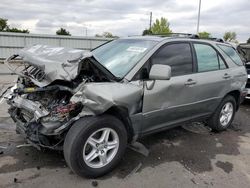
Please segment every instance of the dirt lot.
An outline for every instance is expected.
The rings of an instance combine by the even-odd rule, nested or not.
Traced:
[[[72,173],[64,161],[62,153],[48,150],[39,151],[31,147],[23,147],[17,148],[17,146],[25,143],[24,139],[15,133],[15,126],[6,113],[7,105],[3,103],[0,109],[0,187],[76,187],[124,187],[182,187],[249,187],[250,179],[250,102],[242,105],[237,113],[232,126],[229,130],[222,133],[215,133],[205,130],[201,130],[196,133],[192,131],[181,128],[177,128],[149,136],[139,141],[149,149],[149,154],[147,157],[132,150],[128,149],[120,165],[112,172],[104,177],[93,180],[79,177]],[[1,76],[1,84],[8,84],[13,78],[13,76]]]

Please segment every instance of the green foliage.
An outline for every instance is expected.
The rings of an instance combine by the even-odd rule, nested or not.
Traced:
[[[7,19],[0,18],[0,31],[5,31],[8,27],[7,23]]]
[[[29,30],[25,29],[25,30],[14,28],[10,28],[6,29],[7,32],[11,32],[22,33],[29,33]]]
[[[162,17],[161,17],[160,21],[159,19],[155,19],[157,20],[154,22],[152,27],[151,28],[152,33],[155,34],[165,34],[172,33],[171,29],[170,28],[170,24],[166,18]]]
[[[29,33],[29,30],[26,29],[24,30],[16,28],[10,28],[8,24],[7,23],[8,20],[6,19],[0,18],[0,31],[3,32],[10,32],[25,33]]]
[[[247,41],[247,43],[250,43],[250,37]]]
[[[145,29],[142,34],[143,36],[152,34],[152,31],[148,29]]]
[[[203,39],[211,38],[211,33],[209,33],[205,31],[201,32],[199,32],[199,37]]]
[[[117,38],[119,37],[114,35],[110,32],[103,32],[103,34],[97,34],[94,36],[98,37],[111,38]]]
[[[114,38],[113,34],[109,32],[104,32],[102,35],[106,38]]]
[[[236,41],[236,34],[237,33],[233,32],[227,31],[229,32],[225,32],[224,37],[223,35],[224,40],[229,42]]]
[[[63,28],[61,28],[55,32],[57,33],[55,34],[60,35],[64,35],[71,36],[70,32]]]

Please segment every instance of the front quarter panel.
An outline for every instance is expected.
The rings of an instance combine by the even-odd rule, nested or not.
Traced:
[[[93,115],[97,115],[103,113],[113,106],[120,106],[128,108],[128,114],[133,114],[137,112],[141,105],[141,101],[143,94],[143,85],[139,81],[137,82],[119,83],[115,82],[95,83],[89,83],[84,85],[71,99],[72,102],[82,102],[83,106],[84,106],[80,116]]]

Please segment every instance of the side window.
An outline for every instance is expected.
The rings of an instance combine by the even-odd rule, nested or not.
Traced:
[[[198,72],[200,72],[211,71],[220,69],[220,64],[217,52],[210,46],[205,44],[194,44],[194,47],[196,52],[198,68]],[[222,64],[223,62],[221,58]],[[225,64],[224,65],[225,67]]]
[[[169,44],[159,49],[159,50],[156,54],[152,56],[151,61],[152,65],[155,64],[163,64],[171,66],[172,76],[176,76],[188,74],[192,73],[193,67],[192,60],[192,56],[190,44],[186,43],[178,43],[174,44]]]
[[[220,69],[226,69],[227,68],[224,61],[220,56],[221,55],[218,55],[219,61],[219,65]]]
[[[218,44],[218,46],[226,55],[230,57],[235,64],[239,65],[243,65],[243,63],[240,57],[237,53],[235,49],[234,48],[230,46],[222,45]]]

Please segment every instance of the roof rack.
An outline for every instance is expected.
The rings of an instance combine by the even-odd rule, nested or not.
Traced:
[[[220,42],[224,42],[224,40],[220,38],[210,37],[212,38],[200,38],[199,35],[195,34],[185,33],[164,33],[162,34],[149,34],[149,36],[150,36],[154,35],[152,36],[168,37],[179,37],[190,38],[199,39],[210,40]]]
[[[201,38],[199,39],[210,40],[218,42],[224,43],[224,40],[220,38],[215,38],[211,37],[213,38]]]
[[[163,33],[161,34],[149,34],[146,36],[152,36],[167,37],[181,37],[186,38],[199,39],[199,36],[197,34],[183,33]]]
[[[213,37],[209,38],[200,38],[199,35],[195,34],[185,33],[163,33],[161,34],[149,34],[146,36],[152,36],[167,37],[181,37],[186,38],[197,39],[208,40],[224,43],[225,41],[221,38],[217,38]]]

